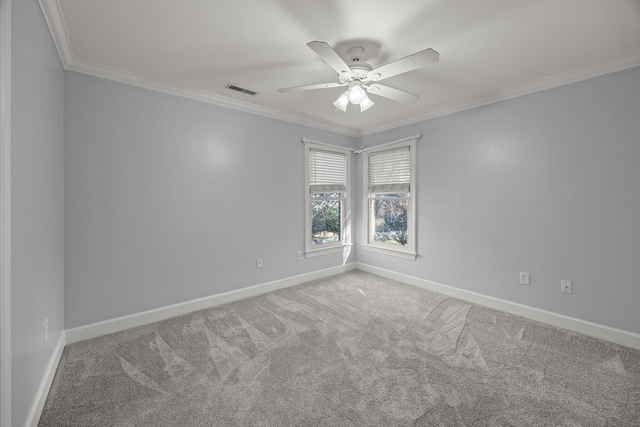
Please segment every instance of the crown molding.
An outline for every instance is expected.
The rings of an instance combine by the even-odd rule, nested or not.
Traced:
[[[131,85],[175,95],[276,119],[337,133],[348,136],[357,137],[362,135],[360,129],[337,124],[332,122],[281,111],[202,91],[165,82],[145,76],[78,59],[74,56],[61,8],[58,0],[38,0],[41,9],[57,50],[62,62],[64,69],[84,73]]]
[[[387,130],[443,116],[465,110],[525,95],[584,80],[624,69],[640,66],[640,52],[571,71],[551,76],[535,81],[497,91],[487,96],[479,97],[469,101],[429,110],[421,114],[408,117],[400,121],[395,121],[366,129],[362,136],[370,135]]]
[[[58,0],[38,0],[65,69],[92,75],[136,86],[196,100],[306,126],[354,137],[360,137],[439,117],[484,105],[576,82],[609,73],[633,67],[640,66],[640,52],[571,71],[551,76],[535,81],[496,91],[489,95],[476,98],[462,103],[452,104],[429,110],[419,114],[365,129],[359,129],[324,120],[264,107],[200,90],[184,87],[137,74],[78,59],[74,57],[60,5]]]
[[[55,45],[64,67],[66,68],[69,63],[71,63],[74,58],[66,26],[58,0],[37,0],[44,15],[44,18],[52,36]]]
[[[87,61],[75,59],[66,65],[64,69],[83,73],[143,88],[183,97],[271,118],[281,120],[354,137],[360,136],[360,131],[349,127],[336,124],[328,121],[324,121],[261,106],[195,89],[169,83],[138,74],[112,68]]]

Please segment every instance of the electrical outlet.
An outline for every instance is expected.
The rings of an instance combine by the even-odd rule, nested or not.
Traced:
[[[257,260],[256,258],[256,268],[262,268],[263,266],[263,260],[262,258],[258,258]]]
[[[46,343],[48,340],[49,331],[48,330],[48,319],[46,319],[45,318],[43,327],[44,333],[44,342]]]
[[[521,272],[520,273],[520,284],[529,285],[530,283],[530,277],[529,273]]]
[[[297,259],[298,261],[303,260],[303,253],[302,251],[298,251],[297,254]]]
[[[572,292],[572,282],[567,280],[561,280],[561,292],[571,294]]]

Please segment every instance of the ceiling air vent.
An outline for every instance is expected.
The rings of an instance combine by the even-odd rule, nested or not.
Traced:
[[[258,92],[247,89],[231,84],[228,84],[227,83],[226,88],[239,92],[247,94],[253,96],[255,96],[257,93]]]

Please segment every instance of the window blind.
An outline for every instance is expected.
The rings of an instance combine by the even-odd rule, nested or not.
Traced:
[[[310,193],[346,192],[346,155],[342,153],[313,149],[309,149],[309,187]]]
[[[372,153],[368,157],[368,193],[397,192],[410,192],[411,167],[410,160],[410,151],[409,146],[405,147]]]

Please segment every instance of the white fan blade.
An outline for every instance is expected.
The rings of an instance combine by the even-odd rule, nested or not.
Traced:
[[[291,92],[310,90],[338,87],[341,86],[346,86],[346,84],[336,83],[326,83],[322,84],[318,84],[302,86],[286,88],[278,89],[278,92],[284,93]]]
[[[368,72],[367,78],[372,81],[378,81],[400,74],[407,72],[432,64],[439,62],[439,53],[431,49],[427,49],[414,54],[387,64]]]
[[[419,96],[411,93],[396,89],[391,87],[378,84],[372,84],[367,87],[368,93],[380,96],[402,103],[406,104],[413,103],[419,100]]]
[[[332,68],[336,71],[339,75],[346,74],[351,77],[353,76],[353,73],[347,64],[343,60],[326,42],[318,41],[314,41],[307,43],[307,46],[313,50],[317,54]]]

